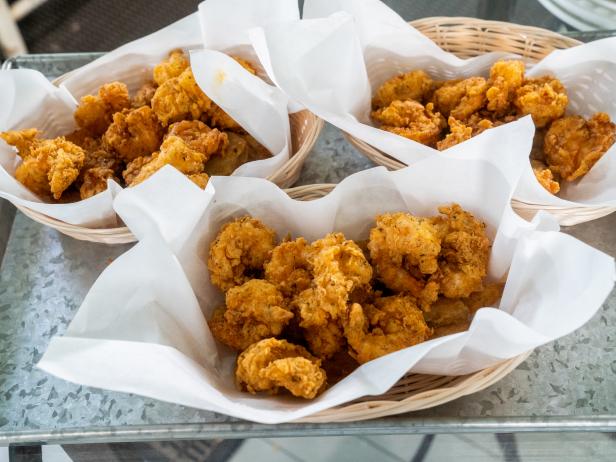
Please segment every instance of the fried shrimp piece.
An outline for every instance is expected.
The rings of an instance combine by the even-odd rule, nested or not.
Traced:
[[[263,339],[280,335],[283,329],[294,316],[292,312],[285,308],[284,298],[274,285],[266,281],[258,279],[252,279],[240,286],[230,288],[226,294],[226,306],[217,310],[209,323],[212,333],[217,340],[237,350],[242,350]]]
[[[154,156],[147,156],[139,157],[128,163],[122,174],[124,181],[127,186],[131,186],[134,182],[135,179],[139,174],[142,168],[146,165],[151,162]],[[158,155],[158,153],[155,154]]]
[[[345,343],[340,317],[346,309],[346,300],[339,290],[316,286],[305,290],[295,297],[293,301],[293,306],[300,320],[299,325],[307,342],[311,352],[319,358],[329,358],[343,348]],[[336,313],[336,319],[332,316],[331,312]]]
[[[209,176],[205,173],[199,173],[197,174],[193,174],[187,175],[188,178],[199,187],[204,190],[209,180]]]
[[[130,163],[127,167],[124,177],[128,186],[134,186],[144,181],[166,165],[172,166],[200,185],[207,182],[208,178],[203,171],[205,162],[213,153],[218,151],[226,142],[226,135],[215,129],[211,129],[199,122],[205,128],[201,132],[198,125],[196,131],[191,121],[181,122],[182,127],[176,127],[176,131],[171,130],[160,147],[160,152],[154,154],[146,161],[139,161],[134,165]]]
[[[33,129],[2,133],[2,138],[9,144],[18,148],[18,153],[23,160],[21,164],[16,168],[15,178],[34,193],[46,197],[51,193],[55,199],[60,199],[63,193],[77,178],[84,162],[85,154],[82,148],[62,137],[51,139],[36,139],[37,131]]]
[[[570,116],[554,121],[548,130],[544,142],[544,150],[547,163],[551,171],[557,174],[566,181],[572,181],[586,174],[614,143],[616,139],[616,126],[610,119],[608,114],[600,112],[593,115],[588,121],[580,116]]]
[[[560,190],[560,186],[559,182],[555,180],[552,172],[545,163],[540,161],[531,159],[531,166],[534,174],[538,181],[546,190],[552,194],[557,194]]]
[[[134,96],[131,101],[131,108],[138,108],[151,105],[151,101],[156,91],[157,87],[154,82],[147,82],[139,88]]]
[[[301,237],[292,241],[283,242],[273,249],[270,260],[264,264],[265,278],[277,287],[285,297],[292,297],[300,292],[309,288],[312,281],[312,273],[306,257],[309,245],[305,239]]]
[[[348,303],[354,292],[364,290],[372,279],[372,269],[361,249],[352,241],[346,239],[342,233],[331,233],[322,239],[315,241],[307,252],[307,259],[314,277],[312,287],[301,292],[293,302],[300,319],[300,326],[312,352],[319,357],[326,358],[334,354],[344,346],[344,339],[340,320],[346,317]]]
[[[377,298],[374,305],[367,305],[363,307],[356,303],[351,306],[348,319],[345,323],[345,335],[350,347],[350,354],[361,364],[393,352],[422,342],[428,339],[431,334],[431,330],[425,322],[422,312],[417,306],[415,301],[412,297],[401,295]]]
[[[446,127],[445,119],[437,112],[433,111],[433,103],[429,103],[424,107],[421,103],[410,100],[403,101],[395,100],[389,105],[372,112],[372,118],[381,124],[381,129],[391,132],[426,145],[433,145],[437,142],[442,131]]]
[[[249,160],[248,144],[244,138],[239,135],[232,132],[226,132],[228,142],[219,153],[212,156],[206,163],[203,170],[210,175],[222,175],[226,176],[230,175],[240,166]]]
[[[376,93],[372,100],[372,107],[375,109],[386,107],[396,100],[414,100],[418,102],[422,102],[425,96],[431,91],[433,83],[432,79],[423,70],[417,70],[396,76],[383,83]]]
[[[456,203],[449,206],[439,206],[439,211],[445,217],[435,217],[434,222],[442,237],[441,246],[441,252],[439,258],[437,279],[440,287],[439,292],[449,298],[460,298],[469,296],[471,293],[481,289],[482,280],[487,273],[490,250],[490,242],[485,232],[485,224],[477,219],[470,213],[464,210]]]
[[[516,92],[514,103],[517,110],[518,114],[523,115],[531,114],[536,127],[540,128],[545,126],[564,115],[568,102],[568,98],[565,87],[559,80],[549,76],[546,76],[538,78],[525,80],[523,84]]]
[[[81,101],[74,114],[75,120],[78,126],[87,130],[94,137],[102,135],[107,129],[112,122],[113,113],[114,114],[130,107],[131,103],[127,86],[123,83],[119,82],[113,82],[101,86],[98,91],[98,95],[87,95],[81,98]]]
[[[163,126],[167,126],[171,123],[183,120],[189,120],[198,119],[210,109],[212,102],[196,83],[192,71],[189,66],[178,76],[165,81],[162,85],[158,87],[151,101],[152,108]]]
[[[355,289],[359,289],[368,285],[372,278],[372,268],[361,249],[353,240],[346,240],[342,233],[330,233],[324,238],[313,242],[310,249],[308,260],[312,267],[315,285],[322,290],[321,308],[325,310],[333,319],[339,319],[346,311],[346,305],[350,295]]]
[[[276,245],[276,233],[258,220],[248,216],[244,216],[224,225],[210,246],[208,260],[208,266],[211,282],[224,292],[232,287],[243,284],[261,271],[265,262],[269,260],[271,253]]]
[[[0,132],[0,137],[8,144],[17,148],[20,157],[25,160],[29,156],[31,147],[38,135],[38,130],[34,128],[12,131]]]
[[[82,200],[93,196],[107,189],[107,180],[110,179],[118,180],[113,169],[102,167],[93,167],[86,170],[83,176],[80,188],[79,189],[80,196]]]
[[[325,372],[320,366],[321,362],[301,346],[292,344],[284,340],[269,338],[254,344],[249,347],[238,356],[235,374],[238,388],[254,394],[258,392],[266,391],[272,394],[278,394],[281,388],[286,389],[295,396],[313,400],[325,387],[327,378]]]
[[[436,146],[438,150],[442,151],[471,138],[473,133],[473,128],[464,124],[464,123],[457,120],[454,117],[450,116],[448,120],[450,131],[443,140],[437,142]]]
[[[480,290],[472,293],[469,297],[457,299],[450,299],[445,297],[441,297],[431,306],[429,311],[423,313],[428,324],[433,330],[432,338],[439,337],[468,330],[470,323],[472,317],[478,309],[488,306],[492,306],[500,299],[503,289],[503,284],[497,283],[489,283]]]
[[[456,120],[464,121],[474,113],[481,109],[485,105],[486,99],[486,92],[488,88],[488,84],[484,78],[480,77],[472,77],[459,81],[448,81],[441,85],[433,94],[432,101],[436,110],[446,117],[453,116]]]
[[[179,138],[184,146],[184,149],[198,152],[204,155],[205,163],[209,157],[223,149],[228,142],[228,138],[226,134],[215,129],[212,129],[202,122],[197,120],[192,121],[183,121],[172,124],[169,128],[167,139],[174,137]]]
[[[121,159],[128,163],[138,157],[151,154],[159,148],[163,135],[163,131],[155,114],[149,106],[144,106],[136,109],[129,109],[113,114],[113,122],[106,131],[103,137],[104,143],[118,153]]]
[[[397,292],[407,292],[418,298],[423,302],[430,303],[435,300],[438,293],[438,285],[431,281],[426,280],[438,270],[438,258],[441,248],[439,232],[430,219],[413,216],[404,212],[382,214],[376,217],[376,225],[370,232],[370,239],[368,245],[371,259],[376,271],[377,276],[388,288]]]
[[[232,118],[219,106],[214,103],[213,102],[208,113],[209,119],[211,125],[218,128],[222,130],[228,130],[242,132],[243,130],[241,126]]]
[[[486,93],[487,101],[487,109],[495,113],[495,115],[500,116],[507,114],[511,109],[511,104],[516,94],[516,92],[522,85],[524,78],[525,66],[523,62],[518,60],[508,60],[506,61],[498,61],[494,63],[490,70],[490,77],[488,83],[489,87]]]
[[[171,50],[167,59],[153,68],[153,79],[157,86],[160,86],[170,79],[178,77],[185,69],[189,67],[189,59],[181,49]]]

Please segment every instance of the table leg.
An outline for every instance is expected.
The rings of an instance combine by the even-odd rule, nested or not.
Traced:
[[[42,448],[39,444],[34,446],[9,446],[9,462],[42,462]]]

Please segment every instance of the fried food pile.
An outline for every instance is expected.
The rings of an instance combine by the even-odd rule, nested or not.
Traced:
[[[188,58],[182,50],[173,50],[165,61],[154,67],[151,81],[146,82],[131,98],[126,84],[117,81],[100,86],[97,94],[84,96],[74,114],[77,130],[65,135],[51,139],[42,138],[35,128],[0,133],[0,138],[17,149],[22,162],[16,169],[15,178],[44,200],[67,202],[88,198],[106,190],[108,178],[128,187],[141,183],[165,165],[172,165],[200,187],[205,188],[210,175],[229,175],[239,166],[249,161],[267,158],[272,155],[252,137],[201,90],[195,81]],[[252,65],[243,59],[234,57],[249,73],[257,74]]]
[[[540,146],[531,153],[533,170],[540,184],[552,194],[558,194],[561,181],[574,181],[587,173],[616,140],[616,126],[606,113],[598,112],[588,120],[580,116],[565,116],[568,100],[566,89],[558,79],[550,76],[535,78],[525,78],[525,65],[521,60],[497,61],[490,69],[489,78],[477,77],[446,81],[434,81],[421,69],[397,76],[387,81],[377,90],[372,100],[372,118],[382,129],[435,148],[439,150],[445,150],[487,130],[530,114],[536,126],[536,138]]]
[[[218,341],[239,352],[236,369],[236,382],[239,389],[250,392],[289,393],[300,398],[311,399],[353,371],[357,366],[389,353],[441,336],[466,330],[476,309],[494,304],[500,299],[503,284],[485,283],[491,245],[482,222],[456,204],[439,207],[439,216],[419,217],[406,212],[388,213],[377,216],[367,241],[357,242],[346,239],[342,233],[332,233],[311,243],[302,237],[294,239],[287,237],[280,242],[275,232],[257,219],[249,216],[240,217],[223,226],[209,248],[208,265],[211,282],[225,294],[225,304],[216,309],[208,322],[211,332]]]

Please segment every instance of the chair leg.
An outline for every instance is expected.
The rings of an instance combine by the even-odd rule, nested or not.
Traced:
[[[0,0],[0,47],[6,58],[27,53],[27,49],[25,43],[18,27],[13,17],[9,6],[7,0]]]

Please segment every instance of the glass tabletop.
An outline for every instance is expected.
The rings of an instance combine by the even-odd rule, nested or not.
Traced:
[[[519,367],[498,383],[480,392],[432,409],[377,420],[350,423],[262,425],[137,396],[75,385],[52,377],[35,368],[51,337],[63,333],[96,277],[115,258],[130,246],[107,246],[76,241],[30,220],[0,200],[0,315],[3,328],[0,334],[0,444],[59,443],[161,440],[180,438],[244,438],[260,436],[285,436],[462,432],[571,431],[616,431],[616,339],[610,326],[616,325],[616,292],[612,294],[594,318],[580,330],[556,342],[539,348]],[[511,2],[470,1],[466,2],[420,2],[386,1],[407,19],[437,15],[476,16],[535,25],[563,32],[584,40],[600,38],[611,32],[577,32],[538,3],[520,0]],[[350,146],[337,129],[327,125],[303,168],[299,184],[339,182],[343,177],[374,165]],[[31,55],[14,58],[4,63],[4,68],[30,68],[39,70],[50,78],[56,77],[96,58],[96,53]],[[616,257],[616,214],[591,222],[563,230]]]

